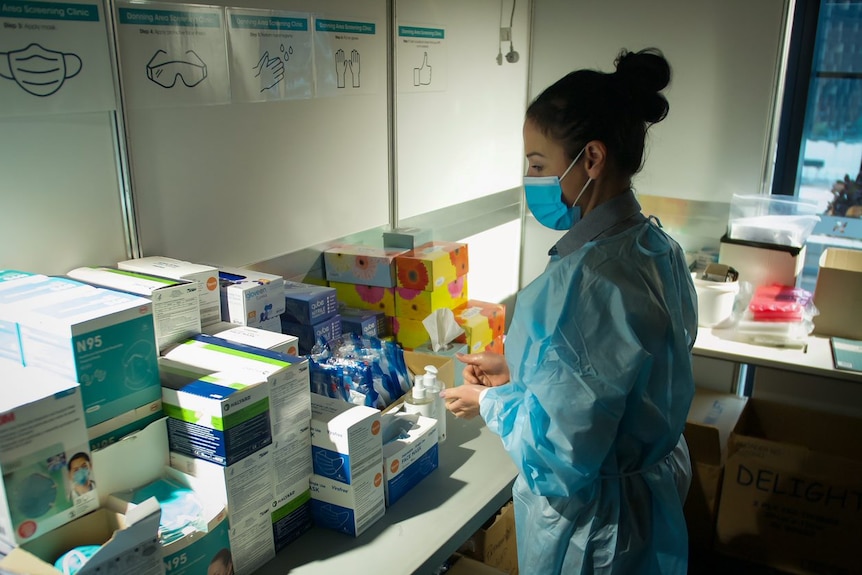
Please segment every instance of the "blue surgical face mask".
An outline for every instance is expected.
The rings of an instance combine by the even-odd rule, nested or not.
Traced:
[[[90,472],[89,468],[85,467],[81,467],[74,472],[73,477],[73,481],[78,485],[82,486],[86,486],[89,482]]]
[[[579,159],[583,153],[584,149],[582,149],[560,177],[554,176],[537,177],[533,176],[524,176],[523,182],[527,204],[537,221],[548,228],[562,231],[570,229],[581,218],[581,209],[576,204],[593,179],[589,177],[571,207],[564,201],[561,182]]]

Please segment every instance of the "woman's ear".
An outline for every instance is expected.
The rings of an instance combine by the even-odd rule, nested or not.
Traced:
[[[584,153],[585,159],[585,166],[588,176],[594,180],[599,178],[604,170],[607,162],[607,149],[604,143],[598,140],[592,140],[586,144]]]

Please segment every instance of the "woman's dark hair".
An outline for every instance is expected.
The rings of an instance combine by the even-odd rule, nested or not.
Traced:
[[[646,134],[649,127],[665,118],[669,109],[668,100],[660,93],[671,81],[671,68],[659,49],[650,48],[635,52],[621,51],[615,61],[615,72],[605,73],[594,70],[579,70],[570,73],[542,92],[528,107],[526,117],[549,138],[562,144],[569,159],[574,158],[589,141],[598,140],[604,143],[608,150],[609,161],[621,175],[630,177],[642,168]]]

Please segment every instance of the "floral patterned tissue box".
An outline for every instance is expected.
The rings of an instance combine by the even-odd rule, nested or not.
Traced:
[[[406,250],[383,248],[361,245],[342,244],[328,249],[323,253],[327,280],[331,282],[349,283],[390,288],[395,286],[395,268],[394,259],[398,256],[404,254]]]
[[[455,340],[467,344],[470,353],[477,353],[485,350],[488,346],[501,347],[502,340],[505,330],[505,305],[477,300],[468,300],[466,304],[453,311],[456,322],[465,330],[465,334]]]
[[[404,318],[422,320],[431,315],[434,310],[447,308],[454,309],[468,302],[467,283],[467,275],[460,277],[448,284],[432,291],[425,291],[399,287],[395,287],[395,316]]]
[[[432,241],[400,255],[395,258],[395,266],[397,277],[397,286],[403,288],[426,291],[433,291],[451,283],[460,277],[466,275],[469,269],[468,260],[468,249],[466,243]]]
[[[395,288],[337,282],[330,282],[330,287],[335,288],[338,302],[346,306],[356,308],[375,311],[382,311],[385,316],[395,316]]]

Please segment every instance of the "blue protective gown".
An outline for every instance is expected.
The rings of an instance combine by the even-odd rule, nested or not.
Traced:
[[[631,190],[594,209],[555,245],[548,268],[518,295],[505,349],[512,382],[483,392],[479,409],[490,430],[498,434],[520,472],[513,488],[520,574],[685,574],[687,570],[687,531],[682,507],[692,472],[682,432],[694,390],[690,351],[697,333],[696,293],[681,248],[652,221],[643,216]]]

